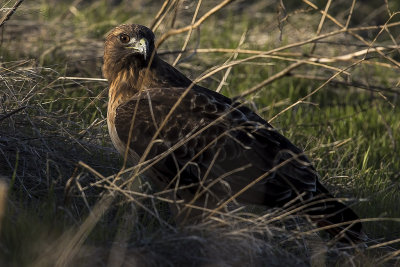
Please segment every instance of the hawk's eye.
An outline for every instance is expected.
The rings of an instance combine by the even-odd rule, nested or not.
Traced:
[[[119,40],[123,43],[128,43],[130,41],[130,37],[126,34],[120,34],[119,36]]]

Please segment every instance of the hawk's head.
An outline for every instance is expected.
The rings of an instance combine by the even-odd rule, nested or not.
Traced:
[[[137,67],[146,67],[155,49],[154,40],[154,35],[152,31],[146,27],[141,25],[133,24],[130,25],[124,24],[113,29],[108,35],[105,43],[103,72],[105,77],[109,78],[113,76],[112,74],[118,72],[123,68],[128,67],[133,64]]]

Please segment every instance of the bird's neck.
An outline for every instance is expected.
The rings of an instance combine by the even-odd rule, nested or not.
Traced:
[[[168,87],[179,87],[190,86],[191,81],[173,67],[161,59],[156,54],[150,66],[139,66],[134,64],[134,63],[123,68],[112,77],[108,77],[110,83],[109,96],[110,101],[121,103],[128,100],[141,90],[146,89]]]
[[[115,104],[119,104],[128,100],[137,93],[144,88],[149,87],[149,79],[148,75],[145,75],[146,71],[150,73],[152,68],[154,67],[153,64],[148,68],[143,66],[139,66],[133,63],[128,65],[121,67],[119,71],[112,73],[112,76],[108,77],[107,78],[109,82],[109,96],[110,102]]]

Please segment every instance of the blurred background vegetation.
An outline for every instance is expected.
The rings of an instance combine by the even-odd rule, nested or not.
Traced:
[[[251,226],[241,241],[231,232],[244,226],[233,224],[229,230],[217,230],[219,239],[210,225],[178,232],[170,229],[123,194],[114,201],[111,208],[87,229],[75,257],[61,262],[64,241],[68,243],[82,227],[101,195],[110,190],[93,170],[105,177],[112,177],[122,167],[122,161],[110,142],[106,125],[107,83],[102,77],[101,70],[104,36],[115,26],[125,23],[135,23],[153,27],[158,39],[171,30],[190,25],[198,7],[197,20],[217,5],[216,1],[97,0],[81,1],[24,1],[0,30],[0,164],[1,192],[0,264],[6,266],[70,264],[118,266],[118,259],[126,264],[184,266],[189,262],[195,265],[240,266],[251,257],[253,266],[266,265],[265,258],[273,266],[310,264],[310,249],[302,243],[285,243],[293,234],[276,230],[279,237],[255,239],[255,232],[267,232]],[[201,77],[221,66],[221,70],[200,81],[202,85],[231,97],[240,97],[297,145],[306,151],[320,173],[321,179],[336,196],[346,198],[361,218],[370,219],[364,223],[371,250],[352,252],[350,259],[357,261],[360,266],[398,263],[400,230],[400,98],[400,1],[324,1],[282,1],[264,0],[254,1],[236,0],[218,10],[192,31],[185,51],[176,61],[189,32],[170,36],[158,49],[160,55],[192,79]],[[342,264],[350,251],[329,249],[327,262],[333,265]],[[161,212],[161,217],[169,217],[163,204],[143,199],[144,207]],[[0,14],[3,18],[16,1],[1,1]],[[116,251],[125,251],[130,257],[119,257]],[[149,194],[148,184],[144,183],[141,190]],[[267,80],[283,70],[283,76]],[[392,245],[383,243],[398,239]],[[237,251],[237,257],[232,257],[232,251]],[[254,250],[247,255],[245,249]]]

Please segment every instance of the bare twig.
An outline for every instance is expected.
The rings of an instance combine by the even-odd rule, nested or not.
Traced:
[[[22,4],[23,0],[20,0],[16,1],[14,5],[6,14],[0,21],[0,29],[3,26],[6,21],[10,19],[13,14],[14,14],[18,7]]]
[[[238,97],[238,98],[242,98],[249,95],[254,93],[258,91],[267,85],[271,83],[276,80],[281,78],[289,73],[294,69],[295,69],[304,64],[305,63],[300,61],[292,64],[287,67],[274,75],[270,77],[269,77],[265,80],[249,89],[241,93]]]
[[[392,13],[390,17],[386,22],[384,25],[376,26],[359,27],[352,29],[347,29],[346,26],[341,23],[333,17],[327,13],[327,17],[333,22],[351,35],[361,41],[369,47],[373,47],[372,46],[383,31],[386,28],[390,25],[392,26],[395,25],[399,25],[400,23],[400,22],[389,23],[392,19],[392,18],[398,14],[400,13],[398,12],[394,13]],[[371,27],[376,27],[376,29],[380,29],[380,31],[376,36],[372,42],[368,42],[362,37],[358,34],[354,32],[367,29],[371,29]],[[377,51],[381,56],[389,61],[395,65],[395,66],[400,67],[400,63],[393,59],[388,57],[381,52],[382,51]],[[308,0],[301,0],[313,8],[320,11],[321,12],[316,5],[312,3]]]
[[[335,84],[354,87],[370,91],[376,92],[380,92],[380,91],[400,94],[400,90],[395,90],[392,88],[388,88],[375,85],[370,85],[362,83],[361,82],[352,80],[351,82],[340,81],[336,80],[331,80],[330,82],[331,84]],[[291,76],[296,78],[314,80],[321,81],[325,81],[330,78],[327,77],[317,76],[306,75],[302,74],[290,74]]]
[[[273,58],[284,60],[290,60],[290,58],[283,58],[286,57],[305,57],[308,59],[304,63],[310,62],[329,63],[344,61],[350,61],[356,57],[365,55],[371,53],[369,52],[386,51],[391,49],[395,49],[399,50],[400,46],[396,45],[391,45],[387,46],[366,46],[370,49],[365,49],[340,56],[331,57],[315,55],[311,55],[293,52],[283,52],[275,51],[269,54],[269,51],[255,50],[241,49],[219,48],[209,48],[189,49],[184,52],[191,53],[235,53],[242,54],[257,55],[261,57],[265,57],[270,54],[276,56],[280,56],[280,58],[270,56]],[[394,66],[386,63],[373,61],[364,61],[361,63],[366,64],[381,66],[387,68],[393,68]],[[157,54],[161,55],[179,53],[182,51],[165,51]],[[298,59],[292,59],[292,61],[298,61]]]
[[[210,10],[205,14],[198,20],[193,24],[177,29],[173,29],[162,35],[159,39],[156,45],[156,47],[158,47],[168,38],[174,35],[189,31],[194,29],[200,26],[206,19],[219,10],[234,0],[224,0],[224,1],[220,3]]]
[[[322,28],[326,18],[327,13],[328,15],[328,10],[330,6],[332,1],[330,0],[328,0],[327,5],[326,3],[325,9],[322,13],[322,16],[319,24],[318,27],[316,35],[318,36],[321,32]],[[315,50],[316,46],[316,42],[315,44],[314,42],[311,48],[310,53],[311,55]]]
[[[380,52],[389,49],[397,49],[400,47],[394,46],[390,46],[388,47],[373,47],[365,49],[355,52],[340,56],[332,57],[331,58],[327,57],[322,58],[324,57],[317,58],[313,57],[309,59],[311,61],[325,63],[343,61],[348,61],[356,57],[368,55],[371,52]]]
[[[356,1],[357,0],[353,0],[352,3],[349,13],[345,26],[345,28],[348,28],[349,25],[351,20],[355,5]]]
[[[352,64],[341,71],[336,73],[332,76],[326,81],[317,88],[310,93],[300,99],[274,116],[268,121],[269,123],[275,119],[283,113],[287,111],[297,105],[301,103],[306,99],[313,95],[317,92],[332,80],[340,74],[346,70],[358,64],[359,64],[359,60],[358,62]]]
[[[156,15],[154,19],[149,28],[154,32],[156,29],[156,27],[155,27],[158,23],[159,20],[161,16],[164,12],[170,1],[171,0],[165,0],[162,6]]]
[[[181,53],[179,53],[172,65],[173,66],[175,66],[179,61],[182,55],[182,52],[185,51],[186,48],[189,42],[193,29],[193,27],[192,26],[189,30],[182,48],[181,51]],[[191,25],[193,25],[194,24],[197,17],[198,12],[200,8],[202,1],[203,0],[199,0],[197,5],[196,8],[195,12],[192,19]]]
[[[177,0],[172,0],[172,2],[171,2],[168,0],[166,0],[163,5],[156,17],[156,18],[153,23],[151,29],[154,31],[156,31],[161,24],[162,22],[173,7],[175,4]]]
[[[57,80],[77,80],[88,81],[92,81],[107,82],[107,79],[102,78],[98,78],[82,77],[75,77],[61,76],[63,77],[58,77]]]
[[[1,116],[0,117],[0,121],[1,121],[21,111],[25,109],[28,106],[25,106],[18,108],[8,113]]]
[[[223,77],[215,91],[218,92],[220,92],[224,85],[232,69],[232,67],[231,67],[227,69]],[[238,45],[237,50],[243,44],[245,40],[246,33],[245,31],[242,35]],[[233,59],[234,60],[236,60],[239,53],[235,52],[233,54],[226,62],[228,62]]]

